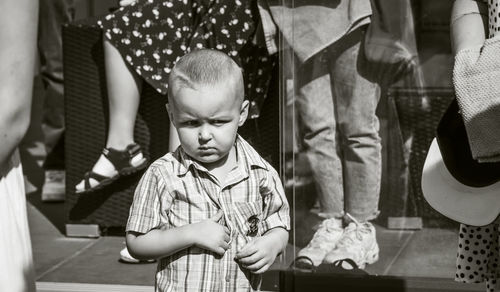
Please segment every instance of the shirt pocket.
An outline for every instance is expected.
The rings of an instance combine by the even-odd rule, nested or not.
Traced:
[[[256,201],[237,202],[233,202],[233,207],[234,212],[233,218],[235,219],[237,226],[237,233],[240,240],[244,238],[243,242],[246,243],[254,238],[262,235],[262,229],[261,225],[263,214],[262,210],[263,206],[263,202],[260,199]]]

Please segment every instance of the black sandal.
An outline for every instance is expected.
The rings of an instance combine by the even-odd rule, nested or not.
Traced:
[[[143,162],[136,166],[131,165],[131,160],[138,154],[142,153],[141,148],[138,144],[134,143],[128,145],[125,150],[117,150],[113,148],[104,148],[102,153],[114,166],[117,172],[118,173],[111,177],[101,175],[92,171],[89,171],[84,174],[84,190],[80,191],[75,189],[75,192],[80,194],[84,193],[88,193],[99,190],[115,181],[120,177],[130,175],[143,169],[148,165],[148,160],[143,156]],[[98,183],[94,186],[90,186],[90,179],[95,179]]]

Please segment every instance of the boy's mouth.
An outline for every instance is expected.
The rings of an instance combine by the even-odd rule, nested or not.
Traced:
[[[216,150],[216,148],[214,147],[199,147],[199,149],[198,147],[199,151],[206,153],[215,152]]]

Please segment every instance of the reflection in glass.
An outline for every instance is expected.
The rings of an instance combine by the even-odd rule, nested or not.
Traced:
[[[359,265],[371,274],[413,277],[445,278],[451,282],[454,275],[458,225],[432,209],[423,198],[420,185],[422,167],[438,121],[452,99],[451,72],[453,61],[449,38],[449,18],[453,1],[370,1],[374,6],[366,5],[369,1],[269,1],[271,13],[281,36],[281,78],[284,102],[284,119],[285,183],[287,194],[292,201],[294,225],[291,238],[295,256],[288,256],[288,260],[301,267],[333,262],[343,257],[355,257]]]

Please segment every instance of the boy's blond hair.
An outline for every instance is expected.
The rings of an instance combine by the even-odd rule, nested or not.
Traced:
[[[179,89],[187,87],[196,90],[201,87],[210,86],[223,86],[227,87],[231,86],[234,90],[236,97],[243,101],[244,95],[244,91],[243,78],[241,69],[234,60],[224,53],[220,51],[208,49],[198,49],[187,54],[177,61],[169,76],[168,85],[168,99],[172,98]]]

